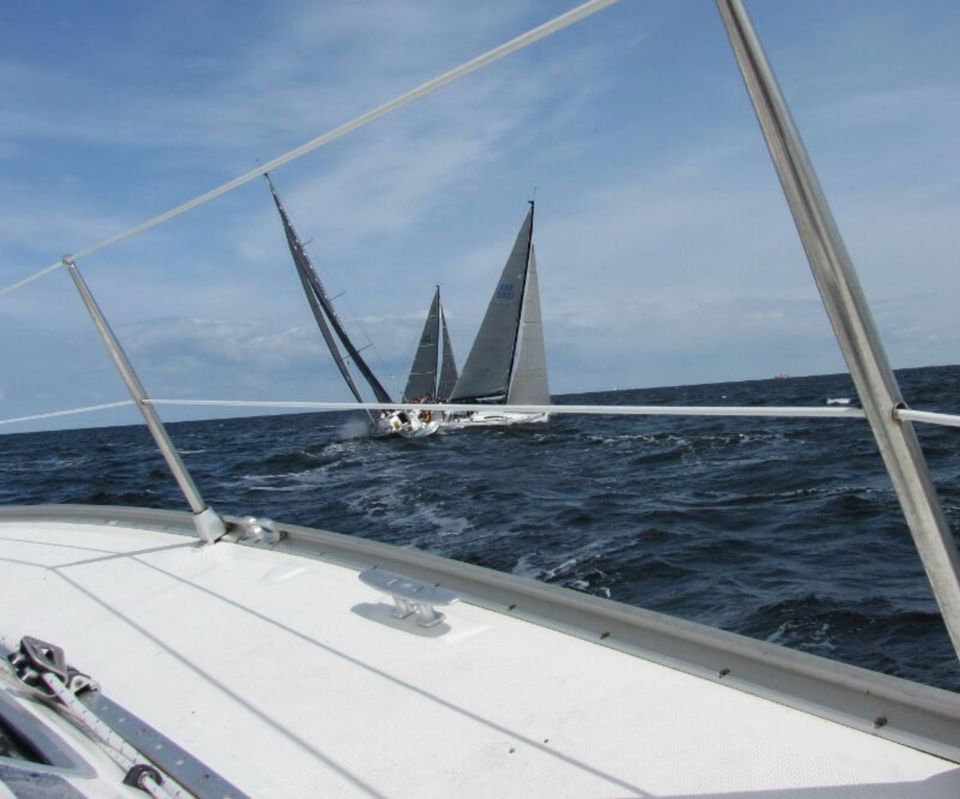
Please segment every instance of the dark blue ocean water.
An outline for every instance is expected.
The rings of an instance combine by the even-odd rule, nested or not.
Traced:
[[[209,502],[222,512],[260,515],[408,546],[604,596],[960,692],[960,671],[867,424],[851,420],[555,417],[546,425],[445,431],[427,440],[370,440],[356,414],[302,414],[173,424],[170,432]],[[182,508],[184,503],[143,427],[126,427],[0,436],[0,504],[51,502],[121,504]],[[567,396],[556,401],[619,404],[824,404],[827,398],[856,396],[846,374]],[[951,526],[960,529],[960,429],[918,427]],[[914,408],[960,411],[960,366],[906,370],[899,374],[905,397]]]

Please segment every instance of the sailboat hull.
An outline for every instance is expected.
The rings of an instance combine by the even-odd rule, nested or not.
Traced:
[[[444,426],[459,427],[488,426],[509,426],[519,424],[543,423],[549,421],[550,415],[546,413],[526,413],[514,412],[497,409],[497,410],[467,412],[463,414],[447,414],[443,421]]]
[[[438,431],[441,425],[440,421],[435,420],[427,423],[422,423],[419,427],[412,429],[399,432],[401,436],[407,438],[422,438],[432,435]]]
[[[420,418],[420,414],[414,414],[403,411],[392,411],[384,413],[373,421],[371,428],[371,438],[383,438],[395,436],[407,438],[424,438],[437,432],[441,425],[440,419],[431,418]]]

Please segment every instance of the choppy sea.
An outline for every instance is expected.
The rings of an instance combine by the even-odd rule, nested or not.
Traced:
[[[859,420],[757,419],[668,417],[624,418],[556,416],[544,425],[446,430],[424,440],[370,440],[357,413],[316,413],[171,424],[170,432],[208,501],[222,512],[259,515],[416,548],[690,619],[873,669],[960,691],[960,670],[867,423]],[[0,435],[0,503],[99,503],[181,508],[185,505],[143,426]],[[559,403],[647,404],[824,405],[828,399],[856,397],[848,375],[822,376],[597,393],[554,398]],[[960,530],[960,429],[917,426],[952,529]],[[960,365],[899,371],[904,396],[913,407],[957,413],[960,402]]]

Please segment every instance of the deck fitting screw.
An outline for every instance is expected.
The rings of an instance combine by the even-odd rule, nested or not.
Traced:
[[[888,719],[884,716],[880,716],[875,719],[873,723],[875,728],[878,729],[883,727],[887,725]]]
[[[515,748],[510,747],[508,754],[512,754],[515,752]]]
[[[718,672],[720,678],[722,678],[726,676],[730,673],[730,669],[725,667]]]
[[[608,630],[607,632],[603,632],[600,636],[600,639],[603,640],[607,639],[610,635],[611,634]]]
[[[508,611],[513,611],[517,606],[515,603],[514,604],[510,604],[508,607]]]
[[[549,738],[545,738],[543,741],[544,744],[549,743]]]

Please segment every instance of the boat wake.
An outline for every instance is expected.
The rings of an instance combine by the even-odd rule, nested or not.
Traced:
[[[365,438],[369,438],[371,434],[370,426],[367,422],[359,418],[355,418],[345,422],[332,433],[336,439],[343,441]]]

